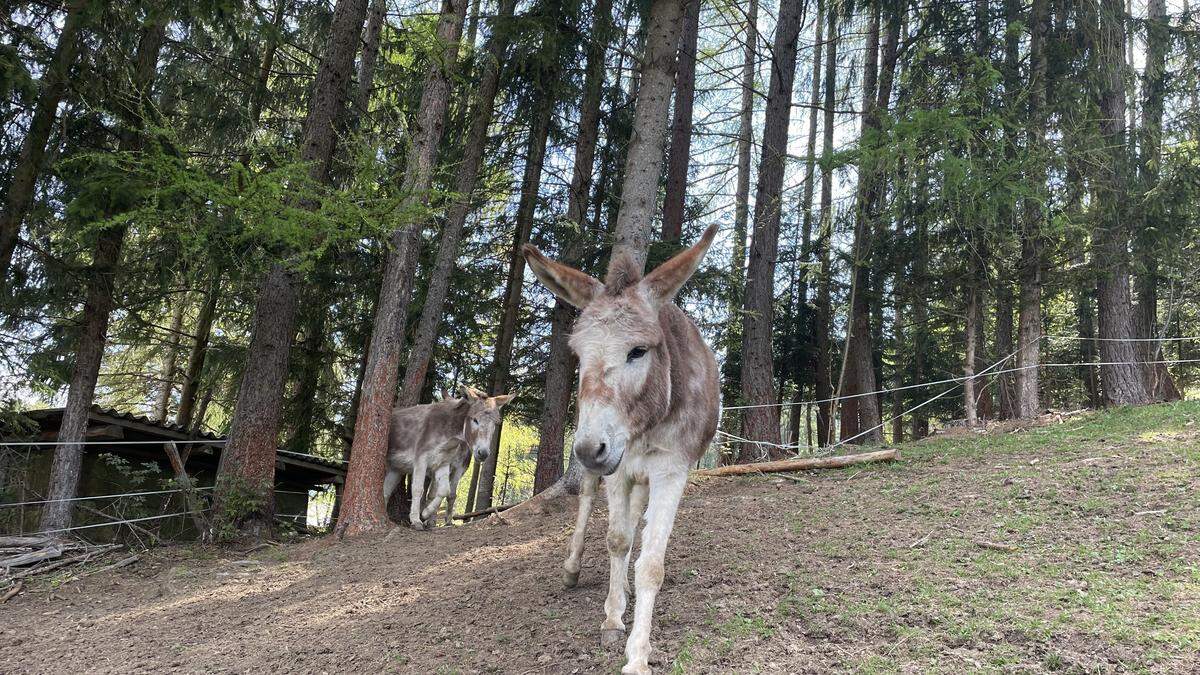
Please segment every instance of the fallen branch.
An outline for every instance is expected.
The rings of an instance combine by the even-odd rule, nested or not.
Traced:
[[[986,549],[1004,552],[1016,552],[1020,549],[1016,546],[983,540],[974,540],[976,545]]]
[[[18,581],[15,585],[8,590],[0,599],[0,604],[3,604],[20,593],[23,588],[23,582]]]
[[[191,513],[193,524],[202,535],[209,531],[209,524],[203,514],[203,505],[192,481],[185,469],[186,456],[181,456],[174,442],[169,442],[163,446],[174,471],[176,478],[184,497],[188,509]]]
[[[790,472],[817,469],[837,468],[868,463],[899,460],[900,456],[897,448],[878,451],[831,457],[803,458],[757,463],[725,466],[691,472],[693,476],[707,476],[712,477],[766,473]]]
[[[48,544],[52,541],[49,537],[41,536],[2,536],[0,539],[0,548],[21,547],[39,547]]]
[[[135,554],[112,564],[72,576],[67,582],[75,581],[101,572],[125,567],[138,561],[141,557]]]
[[[909,548],[916,548],[924,546],[932,537],[936,533],[937,527],[930,531],[930,532],[919,539],[913,542],[909,546]]]
[[[461,520],[465,521],[487,515],[496,514],[514,507],[519,504],[509,504],[489,508],[452,516],[453,519]]]
[[[23,554],[0,560],[0,568],[5,568],[5,571],[13,567],[22,566],[61,556],[64,550],[62,546],[58,545],[52,545],[40,550]]]
[[[85,563],[95,556],[99,554],[123,547],[123,544],[108,544],[91,549],[82,554],[59,560],[51,563],[12,574],[7,579],[18,579],[43,573],[71,564],[78,562]]]

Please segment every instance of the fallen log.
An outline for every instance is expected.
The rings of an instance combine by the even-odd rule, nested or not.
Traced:
[[[11,568],[30,564],[61,556],[64,550],[62,546],[52,545],[40,550],[23,554],[0,560],[0,568],[4,568],[6,572]]]
[[[837,468],[868,463],[899,460],[900,456],[898,449],[883,450],[842,456],[803,458],[756,463],[731,465],[709,469],[694,471],[690,475],[712,477],[766,473],[790,472],[817,469]]]
[[[7,578],[11,580],[19,579],[30,576],[37,575],[68,565],[76,563],[85,563],[95,556],[115,549],[122,548],[124,544],[109,544],[96,547],[82,554],[58,560],[54,562],[10,574]]]
[[[23,588],[23,582],[17,581],[0,599],[0,604],[3,604],[20,593]]]
[[[41,547],[52,542],[51,538],[43,536],[0,536],[0,548],[19,547]]]
[[[468,513],[460,514],[451,517],[455,519],[464,521],[487,515],[489,515],[502,512],[518,505],[519,504],[507,504],[509,505],[504,505],[492,507]]]

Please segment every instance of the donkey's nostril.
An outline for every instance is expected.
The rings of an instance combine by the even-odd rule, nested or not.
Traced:
[[[599,459],[603,458],[607,451],[607,444],[602,442],[598,447],[596,454],[596,458]]]

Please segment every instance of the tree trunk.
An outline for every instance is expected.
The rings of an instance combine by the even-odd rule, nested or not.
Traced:
[[[297,301],[297,286],[290,271],[280,264],[275,264],[261,284],[255,306],[248,360],[238,392],[233,420],[218,472],[218,488],[214,502],[217,523],[230,525],[256,538],[268,537],[273,530],[274,498],[273,486],[278,433]]]
[[[646,43],[630,140],[628,146],[620,199],[621,203],[614,230],[614,243],[611,258],[627,255],[639,266],[645,266],[649,237],[657,206],[658,185],[663,163],[664,139],[675,73],[677,47],[681,30],[684,0],[652,0],[646,22]]]
[[[675,83],[675,104],[674,117],[671,127],[671,140],[662,217],[662,240],[674,247],[678,246],[682,235],[690,158],[698,34],[701,0],[686,0],[680,47],[678,53],[678,67]]]
[[[180,405],[175,420],[176,424],[186,429],[191,427],[200,380],[207,354],[209,341],[219,295],[219,275],[214,275],[211,280],[199,312],[194,333],[194,342],[190,350],[180,397]]]
[[[405,337],[405,321],[412,288],[421,223],[414,220],[393,231],[385,261],[360,401],[340,517],[335,530],[338,536],[353,535],[386,525],[387,518],[382,489],[390,415],[396,396],[396,382],[400,353]],[[438,146],[443,134],[450,87],[449,81],[457,66],[458,52],[468,0],[443,0],[437,31],[438,40],[444,47],[442,58],[431,65],[426,78],[401,191],[406,197],[400,213],[422,208],[427,200]]]
[[[563,475],[564,437],[576,366],[575,357],[568,344],[569,333],[575,317],[574,308],[557,298],[551,317],[549,355],[546,366],[545,397],[539,429],[538,459],[535,471],[534,494],[540,493],[557,483],[566,494],[577,494],[583,466],[573,461],[568,466],[568,475]],[[612,0],[598,0],[593,9],[592,39],[589,43],[574,156],[574,163],[565,217],[580,233],[571,238],[565,260],[568,264],[577,264],[585,226],[585,214],[591,191],[591,180],[599,131],[600,113],[603,92],[606,45],[612,33]]]
[[[1018,269],[1019,280],[1017,366],[1020,370],[1016,373],[1017,413],[1020,418],[1031,418],[1040,413],[1039,371],[1042,322],[1040,302],[1044,263],[1042,238],[1043,202],[1039,199],[1026,199],[1023,206],[1023,219],[1020,230],[1021,254]],[[1027,150],[1039,155],[1043,153],[1046,132],[1045,109],[1047,85],[1047,59],[1045,53],[1045,44],[1049,21],[1047,0],[1034,0],[1030,16],[1030,75]],[[1033,171],[1027,178],[1028,183],[1042,190],[1046,179],[1046,170],[1042,168]]]
[[[746,266],[752,153],[753,149],[754,85],[757,71],[758,9],[758,0],[749,0],[746,12],[743,65],[741,75],[741,97],[737,149],[737,165],[733,243],[732,247],[729,310],[730,317],[735,317],[742,311]],[[727,339],[727,353],[724,379],[740,390],[742,359],[740,352],[742,346],[741,321],[730,321]]]
[[[386,20],[387,4],[386,0],[372,0],[363,36],[363,45],[357,75],[357,85],[352,118],[360,120],[368,115],[371,94],[374,86],[374,76],[378,61],[381,32]]]
[[[164,353],[159,396],[154,409],[154,419],[165,423],[168,414],[175,383],[174,379],[177,369],[178,350],[180,345],[183,316],[186,305],[186,291],[183,297],[175,300],[169,332],[170,333]]]
[[[964,397],[965,422],[968,427],[973,427],[977,425],[977,418],[975,376],[976,347],[977,343],[976,336],[978,331],[976,310],[978,291],[973,287],[969,292],[968,305],[966,310],[964,338],[965,346],[963,391]]]
[[[107,337],[107,329],[114,302],[115,277],[118,272],[126,226],[118,223],[101,230],[97,236],[83,309],[83,320],[61,424],[53,457],[46,504],[42,512],[41,527],[43,531],[61,530],[72,526],[72,504],[69,500],[76,496],[82,466],[83,448],[79,443],[84,440]],[[169,16],[165,12],[155,14],[144,28],[138,44],[127,105],[131,106],[129,118],[136,126],[120,131],[119,151],[125,153],[138,152],[143,144],[141,127],[147,101],[155,79],[159,57]]]
[[[742,326],[743,341],[742,398],[746,404],[761,406],[745,410],[743,430],[747,439],[779,445],[780,441],[780,421],[776,398],[773,370],[772,329],[774,318],[774,279],[777,262],[783,184],[787,155],[788,132],[795,74],[797,43],[805,8],[804,0],[781,0],[774,42],[770,83],[767,97],[765,121],[755,203],[754,230],[748,268]],[[745,463],[759,459],[757,445],[744,444],[738,462]],[[770,448],[767,455],[773,460],[787,454],[776,448]]]
[[[1144,404],[1150,401],[1136,347],[1130,341],[1135,335],[1127,262],[1129,234],[1127,207],[1130,199],[1125,120],[1126,111],[1124,71],[1125,28],[1121,0],[1101,0],[1098,38],[1093,42],[1100,81],[1098,106],[1100,111],[1100,135],[1108,154],[1105,162],[1096,166],[1095,184],[1097,213],[1093,239],[1093,260],[1096,267],[1101,367],[1101,374],[1106,402],[1111,405]]]
[[[1013,317],[1013,296],[1010,284],[1001,280],[996,289],[995,342],[995,348],[998,359],[1014,352],[1013,337],[1014,324]],[[1006,420],[1016,417],[1016,403],[1015,380],[1012,373],[1003,373],[996,376],[997,397],[999,419]],[[1005,363],[998,369],[1005,370],[1011,367],[1011,363]]]
[[[931,286],[928,269],[929,251],[928,218],[922,213],[918,212],[915,217],[916,228],[911,293],[913,337],[913,378],[916,383],[924,383],[927,373],[927,359],[931,350],[929,324],[928,290]],[[920,440],[929,434],[929,419],[927,409],[921,408],[912,412],[912,440]],[[929,169],[921,169],[917,190],[917,200],[921,205],[928,202]]]
[[[455,181],[456,200],[450,206],[446,222],[443,228],[435,261],[430,273],[429,285],[415,335],[413,346],[408,355],[402,388],[397,401],[398,408],[419,404],[419,395],[427,375],[445,306],[466,220],[471,210],[472,197],[488,140],[488,129],[491,125],[503,62],[509,46],[509,33],[503,23],[513,15],[516,0],[502,0],[498,15],[487,43],[476,104],[464,149],[464,154]]]
[[[509,264],[502,316],[495,345],[492,368],[491,395],[496,396],[508,393],[513,348],[524,283],[525,258],[520,249],[528,242],[532,230],[549,132],[555,105],[555,98],[548,86],[539,92],[539,106],[531,126],[528,142],[520,197],[516,215],[513,243],[509,253]],[[475,510],[491,508],[503,423],[502,418],[498,423],[493,439],[492,452],[481,467],[474,506]],[[558,76],[558,72],[545,72],[540,79],[546,83],[555,82]],[[557,60],[556,54],[548,54],[546,60],[552,62]]]
[[[1144,367],[1147,391],[1155,401],[1178,401],[1181,395],[1164,363],[1153,363],[1162,359],[1157,306],[1159,277],[1158,260],[1161,254],[1158,238],[1165,221],[1160,199],[1150,194],[1159,181],[1160,171],[1164,98],[1166,85],[1166,55],[1170,45],[1169,24],[1164,0],[1148,0],[1146,64],[1144,74],[1139,176],[1145,205],[1141,213],[1142,224],[1134,240],[1134,250],[1139,262],[1135,324],[1136,335],[1144,341],[1137,343],[1139,356],[1146,363]]]
[[[808,126],[803,188],[798,210],[801,220],[801,231],[802,245],[798,255],[805,266],[799,273],[800,293],[798,299],[802,307],[808,302],[808,281],[812,259],[813,200],[815,191],[816,163],[817,120],[821,99],[823,36],[825,9],[825,0],[817,0],[817,16],[814,23],[814,37],[812,71],[809,108],[807,115]]]
[[[7,276],[22,224],[34,197],[36,181],[42,169],[49,138],[54,125],[58,107],[65,93],[71,68],[75,61],[87,0],[73,0],[67,4],[67,12],[53,56],[40,82],[41,92],[18,156],[8,186],[3,210],[0,214],[0,286],[7,288]],[[2,295],[9,295],[6,289]]]
[[[826,12],[827,34],[822,132],[823,136],[820,208],[820,230],[818,234],[816,248],[820,263],[820,276],[815,305],[816,314],[815,329],[817,360],[815,368],[815,395],[818,401],[817,428],[817,445],[823,447],[831,443],[833,402],[829,400],[833,396],[831,376],[832,351],[831,346],[832,313],[831,294],[832,285],[831,248],[834,219],[832,200],[832,171],[827,168],[832,161],[835,125],[837,46],[837,12],[831,7]]]
[[[275,263],[262,281],[256,301],[255,319],[227,444],[223,454],[214,501],[214,523],[231,523],[256,539],[273,532],[273,482],[276,453],[289,354],[293,336],[298,291],[294,274],[281,263]],[[307,164],[310,179],[319,184],[330,185],[330,168],[336,142],[336,124],[341,117],[366,10],[366,0],[337,0],[325,54],[319,66],[301,141],[300,158]],[[303,204],[307,208],[316,208],[316,204]]]
[[[872,257],[874,210],[881,177],[873,159],[868,153],[860,162],[856,202],[857,209],[851,272],[852,277],[849,327],[843,364],[843,376],[840,380],[838,390],[851,395],[874,391],[877,387],[872,357],[873,351],[870,316],[871,308],[871,293],[870,261]],[[878,10],[874,10],[869,22],[863,82],[864,93],[863,102],[862,143],[870,147],[878,144],[881,125],[881,114],[878,102],[880,23]],[[843,401],[843,415],[856,431],[853,443],[874,444],[882,441],[881,418],[877,396],[869,395]],[[856,415],[858,424],[852,423]]]

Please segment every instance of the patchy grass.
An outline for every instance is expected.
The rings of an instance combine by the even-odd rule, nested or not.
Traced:
[[[658,673],[726,673],[1197,672],[1200,629],[1200,403],[1181,403],[1067,416],[1030,429],[1001,425],[984,434],[961,431],[902,447],[902,462],[775,477],[703,479],[688,488],[668,553],[666,579],[656,608],[652,663]],[[620,653],[597,646],[608,568],[601,513],[592,521],[579,588],[563,591],[556,579],[572,516],[558,513],[507,526],[488,524],[335,543],[328,541],[259,551],[252,566],[205,548],[153,551],[136,567],[30,591],[6,604],[0,627],[0,672],[101,671],[190,669],[195,663],[216,671],[276,670],[450,673],[614,673],[622,666]]]
[[[746,610],[735,605],[718,617],[716,634],[734,642],[733,646],[690,636],[676,672],[711,672],[723,665],[754,664],[749,670],[782,671],[802,665],[866,673],[991,671],[1000,672],[1191,672],[1200,644],[1200,404],[1180,403],[1069,416],[1034,428],[1000,428],[989,433],[958,432],[902,447],[903,462],[809,474],[800,509],[781,508],[793,535],[807,539],[783,573],[787,588],[777,595],[770,624],[752,634],[733,629],[744,624]]]

